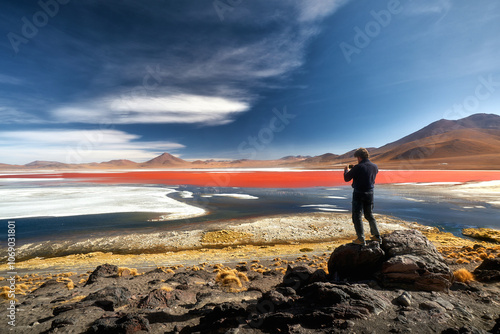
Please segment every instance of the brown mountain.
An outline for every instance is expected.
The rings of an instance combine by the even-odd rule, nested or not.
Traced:
[[[411,134],[391,143],[385,145],[375,150],[374,154],[387,151],[397,146],[407,143],[450,132],[455,130],[466,129],[479,129],[488,130],[486,129],[500,130],[500,116],[493,114],[476,114],[457,120],[450,120],[442,119],[432,123],[425,127]]]
[[[492,114],[477,114],[458,120],[439,120],[399,140],[376,149],[372,152],[373,160],[386,168],[396,168],[404,163],[411,168],[443,168],[448,166],[458,169],[494,169],[499,168],[500,158],[500,116]]]
[[[113,160],[105,162],[100,162],[102,163],[96,164],[100,167],[113,168],[111,167],[124,168],[128,168],[137,167],[138,165],[137,163],[130,160],[124,159],[116,159],[118,160]]]
[[[38,160],[34,161],[24,165],[25,167],[32,168],[57,168],[55,169],[64,168],[68,168],[71,166],[70,165],[59,162],[53,161],[41,161]]]
[[[163,153],[163,154],[144,163],[140,166],[147,167],[161,166],[163,167],[174,166],[189,165],[190,163],[182,159],[176,157],[168,153]]]

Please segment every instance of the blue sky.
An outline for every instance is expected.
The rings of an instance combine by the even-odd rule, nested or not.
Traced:
[[[141,162],[167,151],[185,159],[269,159],[292,155],[316,155],[328,152],[340,154],[359,146],[378,147],[395,140],[441,118],[458,119],[476,113],[500,113],[500,38],[500,3],[496,1],[438,0],[402,1],[344,0],[229,0],[79,1],[59,0],[25,1],[2,1],[0,52],[0,163],[24,164],[36,160],[54,160],[71,163],[101,161],[122,158]]]

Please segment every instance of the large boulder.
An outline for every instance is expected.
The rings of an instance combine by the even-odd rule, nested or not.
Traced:
[[[450,287],[453,281],[453,274],[444,260],[433,244],[419,231],[415,230],[405,230],[401,231],[396,231],[383,237],[382,248],[386,254],[387,258],[382,265],[380,279],[381,283],[387,287],[396,287],[413,290],[434,291],[445,291]]]
[[[336,281],[343,280],[354,280],[373,279],[373,275],[379,270],[382,263],[384,261],[385,255],[378,242],[370,242],[364,246],[351,243],[342,245],[335,249],[328,262],[328,270],[331,279]]]
[[[383,236],[381,245],[377,242],[370,242],[364,246],[350,243],[338,247],[332,254],[328,262],[329,278],[334,281],[355,281],[368,280],[376,278],[381,285],[388,287],[402,288],[406,290],[445,291],[450,287],[453,281],[453,274],[436,248],[419,230],[401,230]]]

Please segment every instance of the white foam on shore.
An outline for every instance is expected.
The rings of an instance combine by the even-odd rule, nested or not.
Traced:
[[[170,214],[177,219],[184,217],[190,217],[202,215],[207,212],[203,209],[185,204],[166,196],[176,190],[169,188],[140,186],[54,186],[52,187],[22,188],[0,188],[1,207],[0,219],[9,219],[33,217],[56,217],[127,212],[146,212]]]
[[[406,200],[416,202],[425,202],[425,200],[412,198],[408,197],[402,197]]]
[[[325,196],[325,198],[334,199],[347,199],[347,197],[343,196]]]
[[[348,212],[348,210],[344,209],[327,208],[319,207],[320,208],[316,208],[321,211],[336,212]]]
[[[259,197],[254,196],[246,194],[232,193],[226,193],[222,194],[211,194],[201,195],[201,197],[205,197],[208,198],[216,196],[221,197],[230,197],[240,199],[252,200],[259,199]]]
[[[337,207],[336,205],[328,204],[312,204],[308,205],[301,205],[301,207],[333,207],[333,208]]]
[[[180,197],[185,198],[193,198],[193,193],[189,191],[181,191],[180,193]]]

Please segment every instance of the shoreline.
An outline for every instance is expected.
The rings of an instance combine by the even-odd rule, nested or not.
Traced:
[[[213,224],[202,225],[192,230],[123,235],[106,238],[106,247],[94,251],[91,246],[99,241],[94,239],[89,239],[81,244],[77,243],[72,246],[73,253],[50,257],[35,257],[16,262],[16,269],[24,274],[28,273],[56,271],[83,271],[90,270],[103,263],[113,263],[120,266],[134,267],[141,270],[156,267],[178,265],[196,265],[203,262],[220,263],[233,263],[257,258],[266,259],[278,256],[293,257],[304,254],[330,253],[336,247],[356,238],[350,214],[327,212],[316,212],[262,217],[251,219],[240,219],[221,222],[216,228]],[[457,237],[447,232],[442,232],[437,228],[398,219],[390,216],[376,215],[377,221],[382,234],[402,229],[417,229],[423,233],[438,247],[455,247],[478,244],[494,245],[490,243]],[[68,244],[53,245],[46,242],[37,248],[30,244],[21,246],[18,251],[29,249],[35,252],[45,247],[46,251],[52,250],[54,255]],[[0,271],[7,272],[7,264],[1,264]],[[365,232],[369,231],[368,225],[365,221]],[[370,233],[366,233],[367,240]]]

